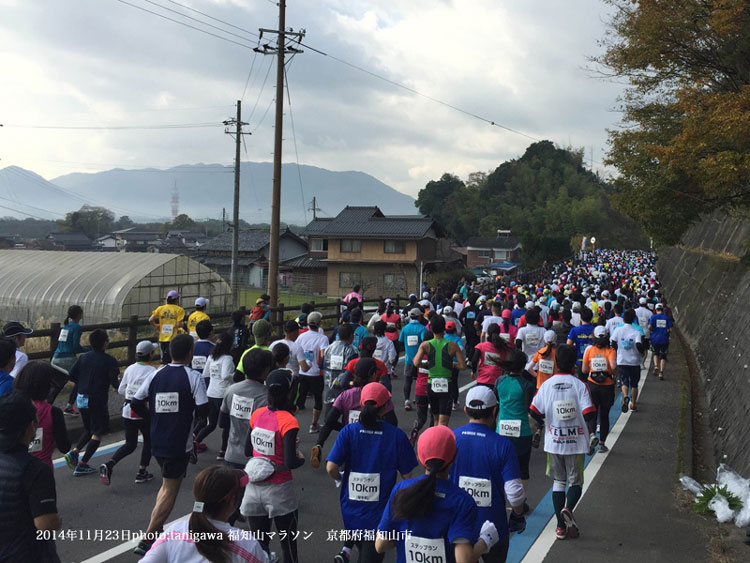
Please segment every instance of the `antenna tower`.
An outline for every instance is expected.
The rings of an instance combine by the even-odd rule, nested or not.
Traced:
[[[179,214],[179,193],[176,182],[175,180],[174,184],[171,197],[171,206],[172,220],[175,220]]]

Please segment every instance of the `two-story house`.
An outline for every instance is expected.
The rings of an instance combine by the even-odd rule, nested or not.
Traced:
[[[471,237],[466,242],[466,261],[468,269],[512,269],[521,263],[521,254],[522,246],[520,240],[511,234],[510,230],[498,230],[496,237]],[[493,268],[494,265],[502,265],[504,268]]]
[[[443,230],[432,218],[419,215],[409,216],[385,216],[379,208],[374,206],[363,207],[347,206],[335,218],[319,218],[309,223],[302,234],[308,238],[310,256],[327,263],[327,295],[331,298],[344,295],[350,291],[354,285],[360,285],[369,297],[405,295],[418,292],[424,270],[451,266],[462,259],[450,249],[450,243]]]

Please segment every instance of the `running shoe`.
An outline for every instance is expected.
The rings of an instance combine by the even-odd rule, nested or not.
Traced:
[[[189,454],[189,463],[194,464],[198,463],[197,462],[197,443],[193,441],[193,446],[190,451]]]
[[[215,459],[218,461],[223,461],[225,456],[225,451],[219,451]]]
[[[593,455],[595,451],[596,446],[599,444],[599,438],[595,435],[590,437],[589,446],[589,450],[588,455]]]
[[[74,451],[75,450],[71,450],[63,456],[69,469],[74,470],[77,465],[79,456],[78,452]]]
[[[458,401],[454,401],[452,406],[452,410],[455,411],[457,410],[459,406],[459,402]]]
[[[309,428],[309,433],[313,434],[315,433],[319,433],[320,429],[319,425],[315,423],[316,424],[311,424]]]
[[[562,540],[566,539],[567,535],[567,531],[565,527],[557,527],[555,533],[556,537],[558,540]]]
[[[317,469],[320,465],[321,448],[319,444],[312,447],[310,458],[310,463],[313,468]]]
[[[149,551],[153,544],[154,543],[146,540],[143,540],[138,543],[137,547],[133,550],[134,555],[143,556]]]
[[[606,453],[610,450],[609,449],[603,442],[600,442],[598,451],[600,452],[598,453]]]
[[[334,563],[349,563],[350,559],[350,557],[348,553],[342,549],[338,554],[334,556]]]
[[[414,447],[417,441],[419,433],[419,431],[417,428],[413,428],[410,434],[409,441],[412,447]]]
[[[195,446],[196,453],[201,453],[207,450],[208,446],[204,443],[197,443],[196,441]]]
[[[663,370],[662,372],[661,370],[658,374],[658,376],[659,380],[663,380],[664,378]]]
[[[576,522],[570,509],[566,507],[560,512],[565,522],[567,534],[571,539],[576,539],[579,535],[579,529]]]
[[[111,482],[112,471],[112,467],[106,463],[100,465],[99,470],[99,474],[100,480],[104,485],[109,486]]]
[[[148,482],[154,478],[153,474],[150,474],[147,470],[139,470],[135,478],[135,483],[139,484]]]
[[[538,429],[534,434],[532,440],[532,447],[537,448],[539,447],[541,441],[542,433],[541,429]]]
[[[637,411],[637,408],[635,403],[631,402],[630,405],[630,410],[633,411]]]
[[[82,463],[78,463],[73,472],[73,476],[80,476],[92,474],[97,473],[97,469],[92,467],[87,464]]]
[[[78,412],[74,407],[70,406],[66,406],[63,410],[64,415],[71,416],[79,416]]]
[[[407,411],[411,411],[414,409],[410,400],[406,400],[404,404],[404,410]]]
[[[622,412],[625,413],[628,411],[628,407],[629,399],[627,396],[623,396],[622,401]]]

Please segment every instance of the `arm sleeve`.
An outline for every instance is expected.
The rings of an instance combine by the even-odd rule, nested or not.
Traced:
[[[82,332],[79,324],[78,326],[73,328],[72,333],[73,349],[74,353],[81,353],[86,351],[86,349],[80,345],[80,340]],[[71,336],[69,334],[69,339]]]
[[[117,390],[119,395],[126,395],[126,392],[128,384],[128,370],[126,369],[120,382],[119,386]]]
[[[111,360],[110,380],[110,384],[114,390],[118,390],[119,384],[119,379],[118,381],[119,373],[119,368],[117,360],[114,357],[110,356]]]
[[[69,379],[75,383],[78,383],[80,370],[80,366],[81,358],[78,358],[71,368],[69,372]]]
[[[297,446],[296,441],[299,429],[300,428],[292,428],[285,433],[283,437],[284,458],[286,467],[290,470],[296,469],[304,464],[305,459],[297,456]]]
[[[317,441],[317,445],[323,445],[332,431],[335,430],[339,431],[344,427],[339,421],[339,417],[341,416],[341,412],[334,404],[326,416],[325,423],[321,429]]]
[[[481,350],[477,348],[474,348],[472,359],[472,367],[473,373],[476,373],[478,368],[479,363],[481,358]]]
[[[67,430],[63,413],[58,407],[53,406],[51,410],[53,433],[54,440],[57,448],[60,452],[67,452],[70,450],[71,444],[67,434]]]
[[[32,462],[27,467],[23,477],[22,485],[25,495],[28,499],[32,519],[46,514],[53,514],[58,512],[56,504],[56,493],[54,476],[51,467],[42,462]]]

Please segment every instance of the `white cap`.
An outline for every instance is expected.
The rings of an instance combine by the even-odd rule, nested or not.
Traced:
[[[581,311],[582,307],[581,308],[581,303],[577,301],[574,301],[572,304],[572,310],[575,311]]]
[[[551,343],[556,341],[557,337],[556,333],[552,330],[548,330],[543,334],[543,339],[545,343]]]
[[[535,305],[535,303],[531,300],[530,300],[525,303],[525,307],[527,310],[532,309]]]
[[[153,343],[149,341],[142,341],[137,344],[136,349],[136,354],[142,356],[146,356],[151,354],[155,350],[157,346]]]
[[[604,296],[608,297],[610,295],[609,291],[605,289],[601,293],[602,296]]]
[[[639,300],[639,304],[642,305],[646,305],[647,303],[647,299],[645,297],[641,297]]]
[[[442,313],[444,314],[448,314],[453,312],[453,308],[450,306],[445,306],[444,308],[443,306]]]
[[[479,297],[479,301],[481,302],[485,302],[487,300],[487,296],[486,295],[482,295]]]
[[[600,325],[595,327],[594,332],[594,336],[595,338],[599,338],[606,335],[607,333],[607,329],[603,326]]]
[[[319,327],[322,320],[322,313],[315,311],[312,312],[307,315],[307,321],[308,325],[312,325],[316,327]]]
[[[209,304],[209,300],[203,297],[198,297],[195,301],[195,306],[198,307],[204,307],[208,305]]]
[[[386,298],[384,301],[385,304],[388,304],[393,302],[393,300],[389,298]]]
[[[425,299],[428,299],[430,296],[429,292],[426,291],[422,293],[422,297]]]
[[[481,409],[491,408],[499,404],[497,398],[493,390],[483,385],[476,385],[469,390],[466,399],[466,405],[468,408]]]

